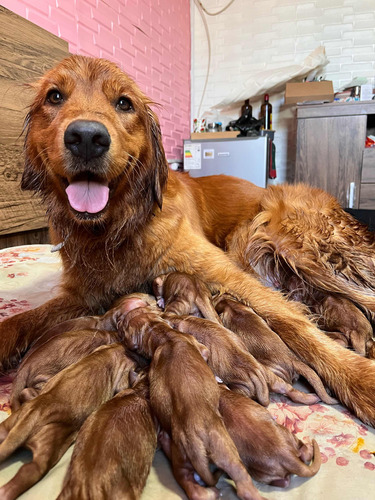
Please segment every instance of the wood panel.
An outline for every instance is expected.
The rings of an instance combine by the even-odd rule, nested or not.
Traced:
[[[362,183],[375,183],[375,148],[368,148],[364,150],[363,154],[362,177]]]
[[[354,182],[357,188],[357,195],[355,196],[353,208],[358,208],[361,176],[362,157],[366,133],[367,115],[358,115],[356,116],[340,116],[298,119],[297,128],[297,144],[296,173],[295,177],[297,182],[305,182],[313,186],[324,189],[334,195],[344,207],[348,207],[348,191],[350,183]]]
[[[318,105],[305,105],[297,106],[297,118],[317,118],[339,116],[366,115],[371,114],[375,114],[375,101],[354,101],[350,102],[337,102]]]
[[[17,233],[10,235],[4,235],[0,236],[0,249],[29,244],[36,245],[50,243],[49,233],[47,228],[43,228],[33,231],[29,231]]]
[[[375,208],[375,183],[370,183],[366,184],[361,184],[359,209],[369,209],[374,210]]]
[[[0,235],[14,233],[46,227],[45,211],[38,198],[28,192],[22,192],[19,186],[23,168],[23,142],[22,133],[24,120],[32,95],[32,91],[23,85],[37,80],[43,73],[69,54],[68,49],[68,43],[8,10],[0,5],[0,163]]]

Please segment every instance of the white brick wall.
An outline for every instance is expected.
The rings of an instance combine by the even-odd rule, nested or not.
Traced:
[[[252,72],[267,68],[278,67],[301,61],[319,45],[324,45],[327,56],[330,62],[325,71],[326,78],[332,80],[336,90],[349,82],[356,76],[366,77],[375,86],[375,0],[235,0],[228,10],[216,17],[206,16],[211,36],[212,48],[211,70],[205,98],[203,102],[202,111],[207,110],[226,96],[229,91],[250,76]],[[295,131],[294,108],[283,106],[283,94],[270,94],[270,99],[273,105],[273,116],[277,153],[278,181],[293,180],[295,152]],[[207,44],[202,21],[196,8],[192,20],[192,30],[194,42],[194,49],[192,54],[193,68],[192,90],[193,94],[192,115],[196,116],[204,83],[207,65]],[[229,0],[201,0],[208,11],[215,12],[227,4]],[[252,102],[254,115],[258,116],[260,102]],[[224,123],[239,116],[235,114],[221,117]]]

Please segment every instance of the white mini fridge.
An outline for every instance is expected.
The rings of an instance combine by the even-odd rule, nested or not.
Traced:
[[[197,177],[220,174],[224,174],[238,177],[249,181],[261,187],[266,187],[269,172],[270,140],[268,136],[258,136],[256,137],[239,137],[233,138],[201,140],[197,139],[184,141],[184,171],[188,171],[191,177]]]

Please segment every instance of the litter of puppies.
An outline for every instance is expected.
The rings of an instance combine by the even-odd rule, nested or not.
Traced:
[[[310,478],[317,473],[321,465],[320,450],[315,440],[302,442],[288,430],[275,422],[266,408],[270,392],[278,392],[301,404],[313,404],[320,400],[333,404],[337,401],[328,394],[317,374],[294,355],[274,331],[249,308],[227,294],[212,298],[207,287],[198,278],[182,273],[171,273],[155,279],[153,288],[156,297],[137,292],[121,298],[102,316],[87,316],[63,322],[46,332],[32,345],[19,366],[13,384],[11,396],[12,415],[0,425],[0,461],[4,460],[20,447],[26,447],[33,452],[33,461],[22,466],[14,478],[0,489],[0,497],[9,500],[15,499],[39,480],[58,462],[69,446],[75,442],[73,454],[59,499],[90,498],[100,499],[113,498],[137,499],[141,496],[158,443],[170,461],[175,478],[190,499],[215,499],[220,495],[215,486],[221,474],[225,473],[234,481],[238,498],[249,500],[263,499],[251,479],[281,487],[289,485],[292,474]],[[296,390],[292,385],[300,374],[304,376],[316,392],[309,394]],[[105,460],[94,466],[99,448]]]

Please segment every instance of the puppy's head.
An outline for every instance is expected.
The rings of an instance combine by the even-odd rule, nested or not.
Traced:
[[[127,205],[134,212],[134,206],[140,202],[151,210],[155,202],[161,207],[163,189],[168,173],[158,120],[150,106],[151,102],[140,90],[131,78],[109,61],[79,56],[73,56],[64,60],[49,72],[35,85],[36,96],[26,120],[26,134],[25,145],[26,163],[21,185],[23,189],[28,189],[40,192],[52,206],[65,210],[69,217],[83,224],[98,220],[104,222],[111,212],[111,206],[120,204]]]

